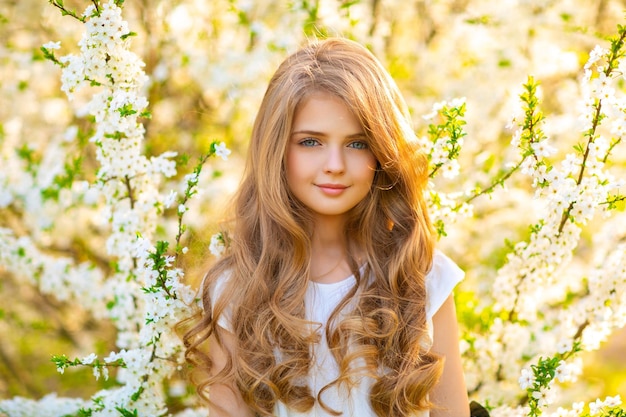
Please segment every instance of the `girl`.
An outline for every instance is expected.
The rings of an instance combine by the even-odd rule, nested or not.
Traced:
[[[234,202],[234,226],[227,238],[226,254],[208,271],[203,288],[204,311],[198,324],[185,335],[188,358],[205,377],[197,379],[199,394],[209,402],[211,416],[429,416],[468,417],[469,409],[458,345],[458,329],[451,292],[464,273],[443,254],[434,250],[434,238],[423,195],[427,174],[427,158],[417,148],[406,106],[395,84],[378,60],[365,48],[349,40],[331,39],[307,46],[284,60],[270,81],[254,125],[244,177]]]

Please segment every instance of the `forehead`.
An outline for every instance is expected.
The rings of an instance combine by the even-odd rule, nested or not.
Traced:
[[[346,103],[340,98],[330,93],[321,91],[312,93],[303,99],[296,108],[292,128],[292,132],[297,130],[314,128],[323,130],[325,129],[335,129],[340,127],[357,131],[362,131],[361,123]]]

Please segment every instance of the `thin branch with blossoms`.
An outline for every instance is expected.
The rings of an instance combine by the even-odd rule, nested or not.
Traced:
[[[527,82],[523,85],[524,91],[519,97],[524,107],[524,118],[519,131],[514,136],[512,144],[520,150],[521,159],[511,167],[501,170],[489,184],[482,186],[478,185],[466,193],[446,194],[429,189],[427,195],[436,217],[433,222],[440,237],[446,235],[445,225],[453,223],[456,213],[462,213],[465,217],[472,212],[471,204],[475,199],[493,192],[498,187],[503,187],[506,181],[517,172],[524,169],[529,164],[528,159],[534,159],[534,163],[545,173],[551,168],[544,158],[552,153],[552,148],[546,145],[545,135],[541,128],[544,117],[538,106],[537,90],[538,84],[533,77],[528,77]],[[457,176],[459,167],[457,160],[463,143],[462,139],[466,134],[463,129],[466,123],[463,119],[465,112],[465,102],[462,98],[449,102],[436,103],[431,113],[423,117],[428,120],[438,118],[443,121],[438,124],[429,124],[427,137],[420,140],[428,156],[431,165],[429,177],[434,178],[441,168],[445,168],[443,177],[452,178]],[[545,178],[539,184],[545,184]]]
[[[495,313],[506,314],[506,320],[491,328],[490,341],[498,346],[498,352],[491,360],[497,365],[496,380],[510,379],[510,366],[505,359],[508,352],[514,352],[513,357],[541,355],[537,363],[522,371],[520,384],[527,394],[521,402],[527,405],[527,416],[538,416],[554,401],[554,378],[560,381],[580,371],[580,365],[565,363],[580,351],[596,349],[611,327],[623,326],[624,303],[616,293],[626,282],[626,273],[618,267],[624,258],[619,246],[587,280],[586,292],[579,296],[567,290],[567,286],[558,282],[556,278],[570,261],[580,238],[582,226],[588,222],[596,211],[607,211],[616,206],[605,202],[618,201],[620,197],[611,194],[622,184],[605,169],[609,154],[621,140],[621,131],[615,130],[617,136],[609,142],[597,132],[600,124],[608,118],[607,109],[623,109],[623,103],[613,95],[612,83],[619,83],[619,75],[606,69],[610,67],[616,68],[624,55],[624,29],[620,26],[618,38],[611,40],[611,50],[594,49],[586,68],[583,87],[588,84],[584,117],[589,127],[582,132],[588,143],[576,149],[577,153],[567,155],[559,167],[545,159],[551,151],[539,145],[545,141],[544,134],[530,134],[540,127],[543,117],[534,117],[530,109],[537,106],[534,89],[526,87],[527,97],[521,97],[526,104],[526,117],[515,137],[531,137],[527,145],[520,146],[524,161],[522,172],[530,176],[536,189],[535,196],[545,200],[546,206],[542,220],[531,226],[529,239],[515,245],[507,257],[507,262],[499,271],[493,286],[493,297],[496,302]],[[547,344],[551,337],[569,346],[552,356],[544,357],[545,351],[532,347],[540,340]],[[620,116],[614,120],[616,124],[622,123],[623,111],[611,112]],[[541,318],[541,326],[533,324]],[[526,327],[526,335],[518,330]],[[598,75],[593,80],[594,68]]]
[[[528,165],[528,158],[534,158],[536,166],[543,166],[544,172],[550,169],[548,163],[543,159],[539,160],[539,155],[543,157],[552,154],[551,148],[545,144],[545,135],[541,128],[544,117],[538,106],[537,90],[538,84],[533,77],[528,77],[527,82],[523,85],[524,91],[520,96],[520,100],[523,104],[524,118],[521,127],[512,140],[512,144],[520,149],[521,159],[512,166],[502,170],[496,174],[494,179],[487,185],[477,185],[463,195],[458,193],[454,195],[429,190],[428,198],[437,216],[449,214],[441,218],[434,218],[434,224],[439,236],[445,236],[445,224],[451,224],[454,218],[451,214],[461,212],[467,215],[471,212],[471,203],[479,197],[490,194],[498,187],[503,187],[506,181],[516,173]],[[442,119],[441,123],[437,124],[431,123],[428,128],[428,137],[419,140],[427,153],[431,166],[429,177],[433,179],[444,166],[444,177],[452,178],[458,175],[459,166],[457,160],[463,143],[462,138],[467,134],[462,130],[466,123],[463,119],[465,112],[465,101],[460,98],[449,103],[445,102],[435,104],[431,113],[423,117],[428,120],[436,118]],[[544,179],[539,185],[546,183]]]
[[[183,217],[187,210],[186,205],[189,199],[193,197],[198,192],[197,187],[202,169],[207,160],[211,157],[218,156],[225,160],[230,153],[223,142],[213,141],[210,145],[209,150],[199,160],[192,173],[185,176],[185,189],[182,197],[178,199],[177,214],[178,219],[177,232],[175,239],[175,264],[178,265],[178,259],[180,254],[185,252],[185,248],[181,246],[180,241],[182,236],[187,229],[183,222]]]
[[[522,370],[522,376],[519,381],[523,389],[526,389],[528,397],[524,398],[528,401],[529,410],[528,417],[539,417],[542,413],[542,408],[550,403],[546,399],[555,380],[562,382],[570,381],[574,379],[576,375],[572,375],[572,368],[568,367],[567,360],[582,350],[580,341],[576,340],[573,344],[571,348],[562,352],[557,353],[551,357],[540,357],[536,364],[530,365],[531,371],[526,370]]]
[[[580,186],[583,181],[588,160],[593,146],[597,137],[597,130],[599,125],[606,116],[603,112],[603,106],[605,101],[611,98],[611,90],[606,81],[612,77],[612,73],[618,68],[620,59],[625,55],[624,44],[626,37],[626,27],[618,25],[618,36],[610,40],[610,46],[609,53],[605,56],[606,60],[605,67],[597,68],[600,73],[595,81],[598,85],[597,94],[591,106],[594,110],[590,128],[584,132],[584,137],[587,139],[584,148],[580,146],[576,147],[577,151],[582,154],[582,158],[576,182],[576,186]],[[571,213],[574,208],[576,201],[572,201],[562,215],[558,230],[560,234],[563,230],[567,221],[571,219]],[[607,161],[611,152],[616,145],[621,141],[621,136],[609,146],[604,156],[600,158],[603,161]],[[588,77],[591,73],[588,69]]]
[[[424,116],[425,120],[437,117],[443,120],[439,124],[431,123],[428,126],[428,140],[421,140],[424,145],[428,142],[427,151],[428,158],[431,165],[431,169],[429,173],[429,178],[433,178],[441,168],[445,166],[451,172],[442,174],[446,177],[453,177],[458,170],[458,162],[456,162],[463,144],[463,138],[468,134],[463,130],[466,123],[464,119],[466,108],[466,104],[464,99],[456,99],[449,103],[445,102],[434,104],[432,114]]]
[[[96,355],[92,354],[82,359],[78,358],[71,360],[65,355],[55,355],[50,359],[55,365],[59,373],[63,374],[66,369],[72,367],[85,367],[92,368],[94,376],[98,379],[103,374],[105,381],[109,376],[109,369],[114,368],[126,367],[125,362],[121,359],[110,360],[106,358],[101,362]]]
[[[128,40],[133,34],[121,18],[120,2],[97,3],[85,11],[86,34],[80,42],[82,55],[65,57],[57,59],[63,66],[63,89],[69,96],[86,83],[102,88],[93,97],[89,107],[97,123],[91,141],[96,144],[97,158],[101,164],[95,185],[105,198],[107,217],[112,227],[107,243],[108,252],[115,261],[114,273],[106,282],[107,295],[112,298],[107,304],[108,315],[116,322],[118,333],[117,345],[123,350],[111,353],[103,362],[91,355],[86,360],[70,361],[60,357],[55,358],[59,372],[67,367],[91,365],[96,376],[107,371],[106,363],[124,363],[118,374],[119,391],[102,391],[93,397],[93,406],[83,408],[82,412],[96,415],[114,411],[123,415],[161,415],[164,409],[163,398],[164,381],[182,364],[182,344],[170,329],[183,318],[194,297],[194,292],[182,282],[183,273],[176,265],[178,256],[185,251],[180,246],[180,240],[186,228],[182,218],[188,201],[197,191],[198,178],[202,167],[209,157],[217,155],[225,159],[230,152],[223,143],[213,143],[192,174],[186,176],[186,189],[179,205],[175,255],[168,255],[169,243],[163,239],[151,244],[163,199],[158,190],[160,178],[173,176],[176,171],[172,151],[149,159],[140,153],[144,130],[138,118],[148,117],[147,100],[139,93],[146,76],[140,68],[144,65],[128,49]]]
[[[175,154],[170,152],[148,159],[141,152],[144,129],[139,119],[147,116],[147,101],[141,92],[146,76],[142,69],[143,63],[129,49],[129,37],[133,34],[121,16],[120,1],[103,3],[94,1],[79,20],[85,24],[85,32],[80,42],[81,54],[57,58],[51,53],[43,53],[62,69],[63,89],[71,100],[72,93],[86,85],[99,87],[87,107],[94,118],[95,126],[91,140],[96,146],[96,156],[100,164],[95,185],[106,202],[104,214],[112,227],[106,245],[114,266],[112,275],[104,281],[102,294],[106,315],[114,321],[118,330],[117,345],[123,350],[112,353],[102,361],[92,354],[83,359],[70,360],[61,355],[53,358],[60,372],[75,366],[91,366],[95,376],[108,375],[108,366],[118,366],[117,380],[123,385],[116,390],[102,391],[94,395],[92,407],[83,407],[82,412],[94,416],[114,412],[124,415],[161,415],[163,411],[163,382],[182,362],[182,345],[171,332],[171,326],[182,319],[188,305],[193,299],[193,291],[181,283],[182,271],[174,267],[171,257],[166,254],[167,245],[160,241],[153,247],[150,242],[156,227],[157,212],[161,199],[158,189],[160,178],[175,175],[175,164],[171,159]],[[58,49],[57,43],[45,45],[47,51]],[[64,8],[63,3],[57,0],[55,7]],[[67,11],[65,15],[77,16]]]
[[[486,187],[477,186],[472,192],[470,196],[465,199],[454,208],[455,210],[459,208],[464,204],[468,204],[479,197],[490,194],[498,187],[503,187],[506,181],[514,174],[524,167],[528,158],[533,158],[538,166],[547,164],[543,161],[539,161],[534,148],[546,139],[545,135],[541,127],[544,117],[538,106],[537,90],[538,84],[532,76],[529,76],[526,83],[523,86],[524,91],[519,97],[523,107],[524,117],[521,128],[513,137],[512,144],[520,149],[521,159],[511,167],[498,173],[493,181]],[[546,145],[541,145],[544,150]]]
[[[64,4],[64,0],[49,0],[49,3],[60,10],[62,15],[65,16],[70,16],[78,20],[83,23],[85,23],[87,19],[87,16],[79,16],[75,11],[67,9]],[[97,8],[97,2],[94,2],[94,4]]]
[[[466,124],[465,118],[466,104],[465,99],[459,98],[449,102],[445,101],[433,104],[432,112],[422,117],[426,120],[434,120],[439,123],[429,123],[426,135],[418,139],[419,144],[427,156],[429,163],[429,178],[433,179],[440,174],[449,180],[459,175],[459,165],[458,160],[463,143],[463,139],[466,135],[464,128]],[[425,192],[426,199],[431,211],[434,215],[433,224],[439,237],[446,236],[446,225],[452,224],[458,214],[469,215],[472,207],[468,204],[456,205],[458,195],[436,191],[433,184],[430,182]]]

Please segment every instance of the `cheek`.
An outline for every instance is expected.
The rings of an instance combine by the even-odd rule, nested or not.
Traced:
[[[376,160],[374,156],[370,155],[367,159],[367,160],[366,164],[365,162],[366,168],[364,171],[364,178],[368,180],[371,184],[373,181],[375,176],[377,165],[378,165]]]
[[[285,158],[285,168],[287,172],[288,173],[292,171],[293,167],[297,166],[297,152],[294,152],[291,148],[290,146],[286,151]]]
[[[300,154],[296,151],[290,150],[288,149],[286,153],[285,160],[285,170],[287,182],[288,186],[292,189],[294,184],[303,176],[302,168],[307,165],[303,165],[303,159]]]

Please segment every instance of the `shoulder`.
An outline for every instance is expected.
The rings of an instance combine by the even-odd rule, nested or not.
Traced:
[[[431,319],[450,295],[455,287],[464,277],[465,273],[459,268],[457,264],[444,254],[442,251],[436,250],[433,257],[433,263],[431,268],[426,277],[427,304],[426,309],[428,319]]]
[[[220,303],[222,298],[231,279],[231,272],[227,269],[212,279],[204,279],[202,284],[203,290],[208,296],[211,301],[210,305],[213,311],[210,313],[215,313],[215,307],[217,303]],[[219,326],[227,330],[232,331],[232,307],[230,303],[226,303],[226,307],[221,312],[218,317],[215,317]]]
[[[203,282],[203,286],[207,286],[207,289],[212,299],[217,300],[222,294],[226,286],[231,278],[231,273],[228,269],[216,275],[214,279],[210,280],[206,280]]]

